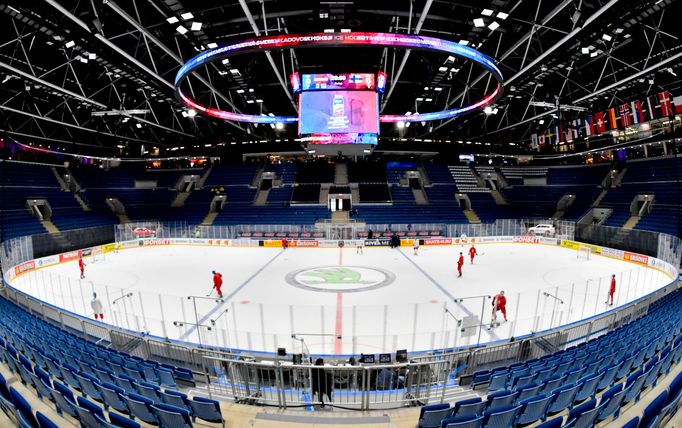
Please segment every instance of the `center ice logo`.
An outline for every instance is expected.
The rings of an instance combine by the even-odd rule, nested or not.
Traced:
[[[357,266],[322,266],[320,267],[301,269],[287,274],[285,280],[291,285],[308,290],[314,291],[331,292],[355,292],[371,290],[385,286],[391,283],[395,280],[395,274],[381,269]]]
[[[302,276],[310,276],[318,279],[305,280],[301,281],[308,285],[329,284],[367,284],[373,281],[363,280],[361,279],[362,275],[360,272],[349,268],[322,268],[302,272]]]

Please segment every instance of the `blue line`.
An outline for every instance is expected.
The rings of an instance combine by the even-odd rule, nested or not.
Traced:
[[[398,249],[399,253],[404,257],[418,270],[425,276],[457,305],[469,316],[477,316],[463,305],[459,302],[456,302],[456,298],[446,290],[444,286],[439,283],[415,262],[400,249]],[[496,340],[500,338],[491,330],[487,331],[491,338],[496,339]],[[481,318],[479,328],[483,329],[483,321]]]
[[[223,298],[223,303],[216,306],[199,320],[198,324],[202,324],[209,320],[211,316],[227,304],[229,300],[239,292],[264,270],[282,254],[285,252],[282,250],[273,257],[265,264],[254,273],[248,278],[238,287],[231,293]],[[184,339],[194,332],[197,328],[197,326],[193,325],[188,330],[179,337],[180,340]]]

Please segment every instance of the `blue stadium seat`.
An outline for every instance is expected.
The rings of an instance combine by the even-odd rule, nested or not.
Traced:
[[[471,398],[472,399],[461,400],[455,403],[452,415],[456,417],[463,416],[467,416],[471,415],[482,416],[482,415],[487,403],[482,401],[481,397]]]
[[[77,407],[76,405],[77,419],[81,422],[81,427],[86,428],[95,428],[99,426],[97,420],[94,415],[98,414],[100,417],[104,418],[104,414],[102,408],[97,405],[84,397],[78,396],[77,399]]]
[[[140,428],[141,426],[140,424],[123,415],[120,415],[114,412],[109,412],[109,419],[111,424],[117,427],[124,428]]]
[[[481,428],[483,423],[484,417],[475,415],[463,415],[461,416],[454,416],[446,419],[442,421],[441,428]]]
[[[152,405],[152,408],[160,422],[161,426],[167,426],[175,428],[191,428],[192,424],[189,411],[178,407],[162,403]]]
[[[489,395],[488,395],[487,399],[487,403],[486,410],[492,409],[496,409],[498,407],[507,406],[513,404],[517,396],[517,393],[506,390],[502,390]]]
[[[521,408],[519,405],[503,405],[492,408],[486,409],[484,413],[484,427],[489,428],[506,428],[514,425],[517,416]]]
[[[36,417],[38,424],[40,428],[59,428],[59,425],[54,422],[42,413],[39,411],[37,412],[36,413]]]
[[[551,397],[549,397],[544,394],[540,394],[518,402],[518,404],[521,408],[516,423],[520,425],[531,424],[546,417],[548,407],[549,407]]]
[[[153,401],[138,394],[129,393],[124,399],[132,417],[138,418],[144,422],[154,425],[159,425],[159,420],[151,407],[154,403]]]
[[[26,420],[29,424],[30,427],[38,427],[38,423],[33,413],[32,408],[27,400],[13,387],[9,387],[10,398],[17,410]]]
[[[221,423],[224,427],[225,422],[221,412],[220,405],[218,401],[202,397],[193,397],[193,399],[189,401],[193,422],[198,418],[211,423]],[[436,424],[435,427],[441,426],[440,424]]]
[[[420,415],[418,425],[421,428],[441,427],[441,421],[449,416],[452,410],[448,404],[443,403],[441,404],[436,404],[424,406],[420,410]]]
[[[125,391],[121,388],[117,386],[112,384],[105,383],[99,386],[103,400],[105,408],[109,408],[110,407],[120,412],[127,414],[130,412],[123,398]]]
[[[578,390],[578,386],[574,384],[567,384],[558,388],[552,392],[552,399],[547,413],[552,414],[557,413],[572,406],[576,394]]]

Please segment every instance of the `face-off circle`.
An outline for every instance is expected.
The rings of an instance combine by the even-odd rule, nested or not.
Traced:
[[[355,33],[319,33],[257,37],[208,50],[194,57],[184,64],[176,74],[175,83],[176,96],[186,106],[206,115],[232,121],[269,124],[282,123],[293,123],[299,121],[297,116],[275,116],[242,114],[209,107],[198,103],[183,92],[181,85],[194,70],[218,60],[238,54],[276,49],[293,48],[315,48],[359,46],[414,49],[438,52],[472,61],[486,70],[497,82],[493,90],[482,98],[472,104],[452,109],[435,112],[421,113],[406,115],[380,115],[380,121],[390,123],[432,121],[450,118],[481,109],[493,103],[502,95],[503,76],[493,59],[467,46],[451,41],[431,37],[403,34],[359,32]]]
[[[395,275],[391,272],[373,267],[357,266],[323,266],[317,267],[301,269],[288,273],[285,278],[286,282],[296,287],[311,291],[326,292],[339,292],[346,293],[359,292],[373,290],[384,287],[395,281]]]

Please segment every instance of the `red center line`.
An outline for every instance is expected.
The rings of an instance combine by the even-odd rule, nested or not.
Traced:
[[[337,292],[336,301],[336,316],[335,329],[334,352],[336,354],[342,354],[342,342],[343,314],[343,292]],[[338,262],[339,266],[343,265],[343,248],[339,248],[339,260]]]

